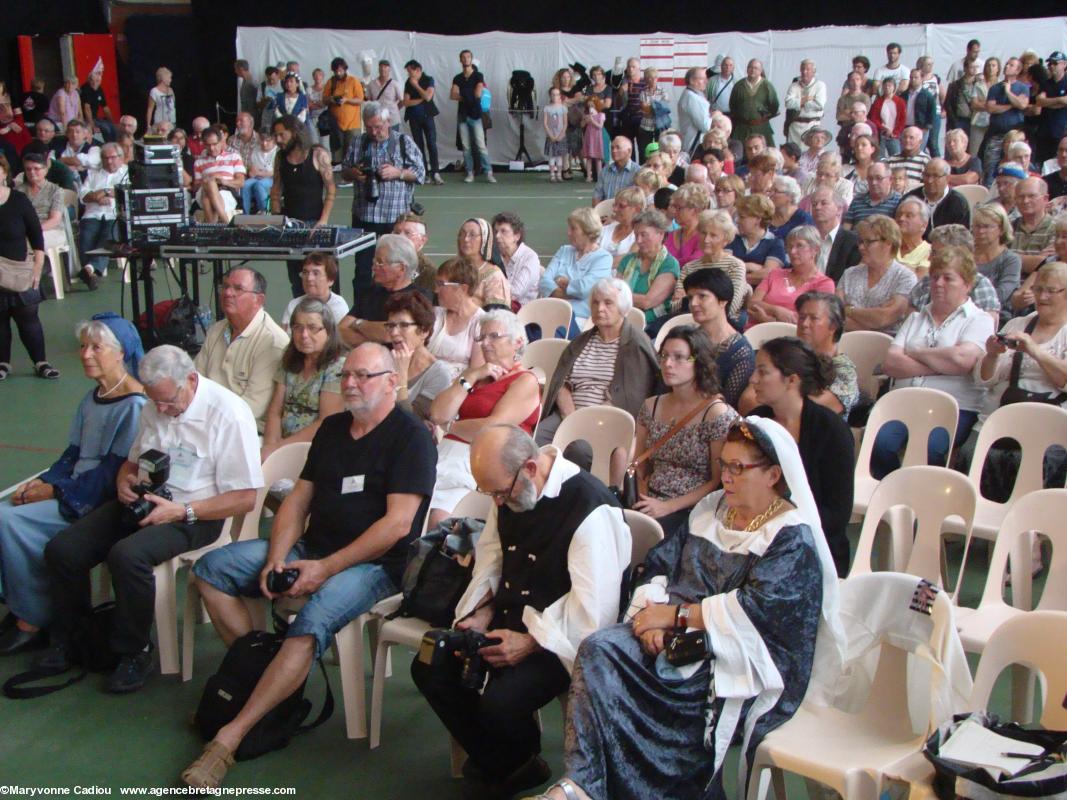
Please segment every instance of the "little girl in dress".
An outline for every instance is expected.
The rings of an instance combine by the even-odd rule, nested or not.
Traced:
[[[594,166],[598,175],[603,162],[604,153],[603,148],[603,129],[605,122],[605,115],[601,110],[602,104],[600,98],[594,96],[588,98],[585,105],[585,113],[582,120],[583,134],[583,142],[582,153],[587,183],[592,182],[594,173],[590,166]]]
[[[561,173],[564,159],[568,153],[568,148],[566,139],[567,125],[567,109],[562,100],[562,94],[558,88],[552,87],[549,93],[549,103],[544,108],[543,124],[546,134],[546,140],[544,150],[549,163],[550,171],[550,182],[558,182],[562,181]]]

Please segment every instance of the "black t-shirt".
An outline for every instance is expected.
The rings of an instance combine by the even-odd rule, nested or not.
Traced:
[[[81,87],[80,92],[81,103],[89,105],[92,119],[97,119],[99,115],[99,109],[107,106],[106,98],[102,86],[94,89],[87,83]]]
[[[398,585],[402,574],[410,541],[418,536],[435,483],[437,454],[432,438],[424,425],[398,406],[376,427],[358,440],[352,438],[350,431],[352,416],[347,411],[326,417],[315,435],[301,477],[315,485],[307,531],[303,538],[315,556],[324,557],[344,548],[385,515],[388,494],[421,494],[424,499],[407,535],[372,563],[383,565]]]
[[[27,238],[34,250],[44,250],[44,241],[40,221],[27,195],[22,192],[11,190],[7,201],[0,205],[0,257],[23,262],[27,257]]]
[[[32,91],[25,94],[23,98],[22,105],[23,116],[26,122],[35,125],[38,120],[47,112],[49,105],[49,100],[44,94]]]
[[[982,168],[981,161],[976,157],[971,156],[962,167],[950,166],[950,175],[961,175],[970,172],[976,172],[980,177],[982,174]]]
[[[458,105],[458,118],[460,122],[470,119],[481,119],[481,103],[479,98],[475,96],[475,90],[478,84],[485,84],[484,75],[475,69],[468,78],[462,72],[456,75],[453,80],[453,85],[458,86],[460,91],[460,99]]]
[[[406,120],[411,121],[422,121],[434,115],[432,110],[436,109],[435,98],[406,108]],[[423,73],[418,82],[418,86],[424,91],[434,87],[435,83],[433,78]],[[422,100],[422,96],[413,89],[409,81],[404,82],[404,94],[406,98]]]
[[[384,308],[386,302],[392,294],[413,291],[421,293],[432,302],[432,297],[428,292],[412,283],[394,292],[386,289],[375,283],[369,289],[359,292],[353,305],[348,312],[348,316],[352,316],[358,319],[380,322],[387,320]]]
[[[1059,171],[1043,176],[1048,188],[1048,195],[1050,200],[1058,198],[1067,195],[1067,180],[1064,179]]]

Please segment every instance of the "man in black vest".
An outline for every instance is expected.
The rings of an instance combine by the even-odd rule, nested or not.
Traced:
[[[471,470],[481,493],[491,495],[496,505],[477,544],[474,575],[456,610],[456,628],[482,631],[500,643],[479,650],[490,669],[482,692],[460,687],[460,659],[452,659],[438,668],[414,660],[412,677],[446,727],[470,756],[464,767],[464,798],[503,798],[545,782],[552,773],[540,754],[540,733],[534,713],[567,689],[578,645],[590,633],[617,620],[621,577],[630,560],[631,536],[616,498],[599,480],[567,460],[553,445],[538,449],[533,439],[515,425],[490,425],[471,441]]]
[[[306,126],[294,115],[284,115],[273,122],[272,129],[280,152],[275,159],[274,176],[271,192],[271,207],[273,211],[304,222],[312,226],[328,225],[336,192],[330,155],[324,147],[311,144]],[[302,266],[301,261],[288,261],[287,267],[294,299],[304,294],[300,273]]]

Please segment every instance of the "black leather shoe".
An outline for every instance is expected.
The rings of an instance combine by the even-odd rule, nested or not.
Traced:
[[[7,656],[42,648],[48,643],[47,632],[43,630],[32,632],[23,631],[16,626],[12,626],[0,636],[0,656]]]
[[[37,669],[47,670],[58,673],[68,670],[72,665],[68,656],[68,652],[65,644],[61,642],[52,642],[52,644],[42,653],[35,658],[33,665]]]
[[[130,693],[141,689],[153,668],[153,658],[151,649],[134,654],[122,656],[118,665],[108,678],[106,690],[111,693]]]
[[[0,622],[0,633],[4,633],[15,626],[17,619],[14,614],[9,612]]]

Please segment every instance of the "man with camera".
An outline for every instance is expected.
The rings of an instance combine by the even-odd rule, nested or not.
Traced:
[[[463,769],[465,798],[504,798],[548,780],[551,771],[540,755],[540,733],[534,713],[567,689],[577,648],[586,635],[617,620],[622,575],[630,560],[631,536],[615,496],[597,479],[568,460],[552,445],[538,449],[533,439],[515,425],[491,425],[478,434],[471,443],[471,470],[481,493],[490,495],[496,504],[477,543],[473,579],[457,607],[455,631],[430,631],[412,667],[413,679],[443,723],[470,756]],[[445,647],[433,645],[443,639]]]
[[[107,690],[116,694],[140,690],[152,669],[150,636],[155,604],[154,566],[182,553],[208,546],[218,539],[226,518],[252,510],[257,489],[263,485],[255,423],[248,406],[234,394],[196,372],[191,358],[178,347],[163,345],[151,350],[139,364],[140,379],[151,402],[144,407],[129,458],[118,470],[117,499],[101,506],[56,536],[45,548],[45,560],[56,613],[51,645],[36,662],[38,667],[59,672],[70,667],[70,637],[84,625],[91,608],[90,570],[102,561],[109,564],[116,604],[108,643],[120,662],[107,680]]]
[[[194,567],[197,583],[214,625],[227,645],[252,631],[252,621],[241,597],[308,598],[287,631],[287,638],[235,719],[220,729],[199,758],[181,775],[190,786],[209,788],[217,786],[246,734],[263,716],[302,685],[314,662],[329,646],[335,633],[378,601],[398,591],[410,541],[418,535],[435,479],[436,451],[430,434],[416,418],[396,406],[397,373],[391,352],[379,343],[364,343],[348,354],[340,376],[346,411],[326,418],[315,436],[299,479],[276,514],[269,542],[259,539],[235,543],[205,555]]]
[[[348,152],[352,142],[361,130],[361,106],[364,100],[364,92],[362,84],[358,78],[348,74],[348,64],[343,58],[337,57],[332,60],[330,68],[333,76],[326,82],[323,91],[323,101],[329,110],[331,148],[342,157]]]
[[[397,120],[391,120],[388,109],[374,101],[363,103],[364,134],[351,142],[345,154],[341,175],[344,181],[355,182],[352,212],[352,226],[379,235],[391,233],[397,219],[413,209],[414,186],[425,181],[425,170],[422,155],[409,135],[392,130],[391,125]],[[372,266],[374,251],[368,248],[356,253],[353,287],[357,302],[361,292],[372,287]]]

